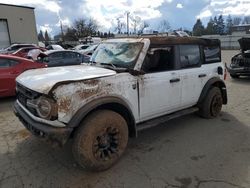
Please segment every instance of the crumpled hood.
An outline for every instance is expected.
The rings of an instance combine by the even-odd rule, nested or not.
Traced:
[[[41,93],[48,94],[49,92],[55,84],[62,82],[71,81],[77,81],[84,80],[101,77],[107,76],[111,76],[116,74],[116,72],[111,70],[93,66],[81,65],[77,65],[79,66],[70,66],[60,67],[46,68],[31,70],[26,71],[16,78],[16,81],[22,85],[34,91]]]
[[[239,44],[240,44],[240,48],[241,48],[243,52],[249,50],[250,50],[250,38],[242,38],[238,40]]]

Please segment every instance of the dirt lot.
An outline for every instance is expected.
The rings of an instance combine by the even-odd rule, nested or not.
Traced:
[[[128,148],[124,156],[115,167],[109,170],[101,173],[89,173],[79,168],[74,162],[71,152],[71,143],[69,143],[63,148],[53,148],[31,135],[23,127],[12,113],[12,105],[15,98],[9,98],[0,100],[0,187],[105,187],[128,187],[145,188],[149,187],[198,188],[246,188],[250,186],[250,79],[246,78],[235,80],[228,78],[227,82],[229,99],[229,104],[225,106],[219,118],[211,120],[202,119],[194,115],[191,115],[167,122],[164,126],[160,126],[140,133],[138,138],[130,140]],[[237,52],[234,51],[223,52],[223,62],[230,62],[230,57]]]

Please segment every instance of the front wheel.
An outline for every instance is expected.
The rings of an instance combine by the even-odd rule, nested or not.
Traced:
[[[217,87],[212,87],[208,92],[200,107],[199,114],[201,116],[209,119],[217,117],[221,111],[223,102],[222,95],[220,89]]]
[[[109,110],[98,110],[87,117],[83,122],[79,129],[78,129],[74,138],[73,147],[73,154],[76,160],[80,166],[92,171],[100,171],[105,170],[109,168],[117,162],[124,152],[126,148],[128,140],[128,127],[126,122],[124,118],[119,114],[113,111]]]

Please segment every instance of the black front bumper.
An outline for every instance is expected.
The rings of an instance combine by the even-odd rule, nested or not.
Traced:
[[[58,145],[63,146],[68,140],[73,130],[72,128],[66,128],[68,127],[60,128],[56,128],[51,126],[44,123],[38,122],[33,119],[19,106],[17,102],[15,102],[14,107],[14,112],[15,114],[27,129],[34,135],[44,139],[49,142],[55,145]]]
[[[228,67],[228,72],[232,75],[243,75],[250,76],[250,67],[236,68],[234,68]]]

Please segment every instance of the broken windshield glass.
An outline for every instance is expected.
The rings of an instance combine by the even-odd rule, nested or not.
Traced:
[[[107,64],[118,67],[128,68],[132,68],[134,65],[136,61],[143,46],[143,43],[124,43],[118,42],[120,43],[103,43],[99,45],[97,49],[92,56],[91,59],[92,62],[96,62],[98,64]]]

